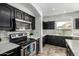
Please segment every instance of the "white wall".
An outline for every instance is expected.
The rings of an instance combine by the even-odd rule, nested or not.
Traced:
[[[34,35],[40,37],[41,35],[41,31],[40,33],[41,29],[41,26],[40,28],[41,24],[40,21],[40,17],[36,17],[35,22],[35,30],[32,31],[36,34]]]

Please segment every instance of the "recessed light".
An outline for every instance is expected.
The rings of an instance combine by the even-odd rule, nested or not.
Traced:
[[[63,12],[66,13],[66,11]]]
[[[51,9],[54,11],[57,9],[53,8]]]

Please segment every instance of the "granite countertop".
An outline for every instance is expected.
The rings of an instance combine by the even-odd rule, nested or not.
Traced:
[[[37,36],[32,36],[30,37],[26,37],[28,38],[32,38],[36,40],[39,40],[37,39],[41,37]]]
[[[70,37],[78,37],[79,39],[79,36],[77,35],[63,35],[53,34],[51,35],[58,36]]]
[[[73,37],[73,35],[64,35],[54,34],[52,35],[59,36],[64,36],[69,37]]]
[[[79,56],[79,40],[74,40],[76,39],[72,40],[66,39],[67,44],[68,44],[75,56]]]
[[[12,43],[9,42],[5,43],[0,43],[0,54],[4,53],[15,48],[19,47],[19,45]]]

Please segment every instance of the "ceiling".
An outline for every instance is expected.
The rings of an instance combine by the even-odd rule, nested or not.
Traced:
[[[77,11],[79,10],[79,3],[34,3],[36,4],[40,7],[43,13],[43,16],[50,16],[57,15],[61,14],[66,13]]]
[[[19,3],[24,6],[29,10],[33,12],[32,13],[34,14],[34,16],[38,16],[36,17],[40,16],[39,12],[38,11],[34,5],[36,4],[26,3]],[[32,16],[33,16],[33,15],[32,15]]]

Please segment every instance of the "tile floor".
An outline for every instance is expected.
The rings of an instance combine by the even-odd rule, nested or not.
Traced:
[[[38,54],[37,56],[66,56],[66,48],[61,47],[57,46],[51,45],[46,44],[44,48],[43,47],[43,52]]]

